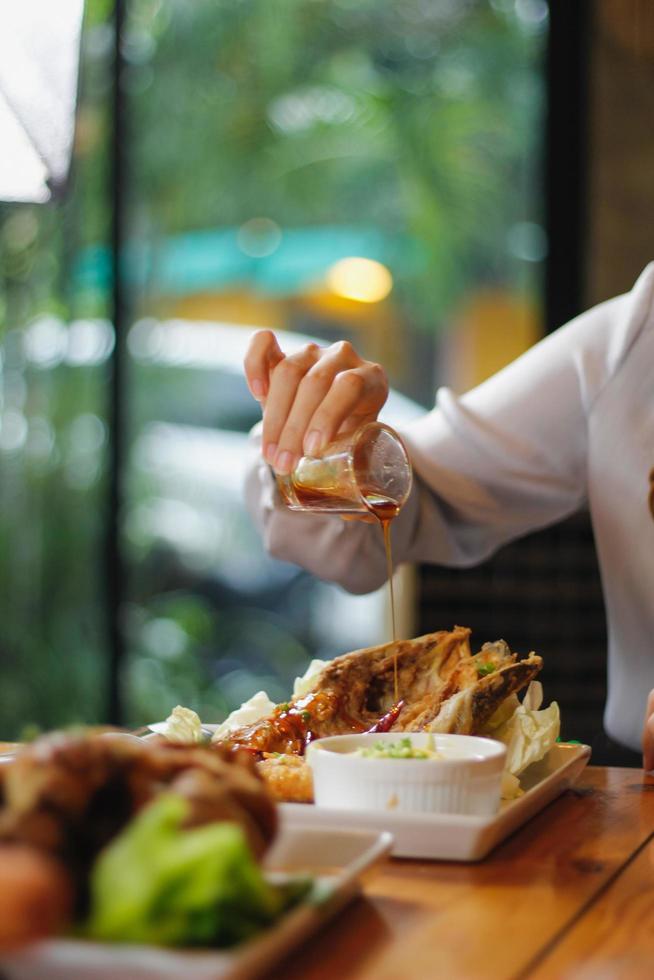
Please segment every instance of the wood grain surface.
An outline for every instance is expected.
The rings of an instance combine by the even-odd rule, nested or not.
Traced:
[[[472,980],[569,976],[548,968],[560,950],[566,964],[592,962],[603,965],[603,954],[592,937],[602,922],[609,936],[611,912],[604,904],[614,894],[617,908],[629,904],[636,921],[624,924],[624,955],[634,948],[627,936],[638,927],[638,917],[649,932],[641,939],[654,964],[654,932],[652,925],[654,890],[641,908],[637,895],[647,874],[646,864],[653,852],[646,843],[654,830],[654,780],[637,769],[588,768],[575,788],[566,792],[478,864],[390,860],[366,879],[363,897],[351,904],[317,936],[269,975],[286,980],[346,980],[439,980]],[[613,955],[614,948],[606,938],[606,959]],[[597,970],[587,978],[614,976]]]
[[[650,980],[654,975],[654,841],[650,840],[635,856],[623,871],[569,929],[549,955],[545,955],[532,975],[535,980],[548,980],[553,977],[582,980]]]

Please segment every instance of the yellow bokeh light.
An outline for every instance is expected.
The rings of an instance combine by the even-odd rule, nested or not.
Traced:
[[[390,271],[381,263],[371,259],[360,257],[348,257],[340,260],[331,267],[327,274],[327,284],[332,292],[345,298],[365,303],[372,303],[379,302],[387,297],[393,288],[393,280]]]

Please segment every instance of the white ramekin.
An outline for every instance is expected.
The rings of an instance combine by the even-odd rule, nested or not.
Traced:
[[[315,805],[328,808],[349,809],[367,809],[478,815],[493,815],[499,807],[501,780],[507,750],[502,743],[482,737],[434,733],[435,748],[444,757],[440,759],[380,759],[363,757],[351,754],[354,750],[380,742],[395,742],[408,736],[416,747],[424,747],[429,737],[428,733],[391,733],[343,735],[320,739],[309,746],[307,756],[313,775]]]

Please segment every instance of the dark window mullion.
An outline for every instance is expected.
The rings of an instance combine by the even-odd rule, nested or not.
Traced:
[[[121,687],[121,674],[125,656],[125,643],[122,623],[125,589],[125,569],[121,546],[120,531],[123,502],[123,478],[125,465],[126,395],[126,335],[128,323],[128,297],[122,260],[126,233],[127,125],[127,99],[123,82],[125,67],[122,46],[127,0],[115,0],[113,25],[114,31],[111,118],[109,140],[110,144],[109,197],[111,209],[112,315],[115,337],[114,349],[109,363],[108,412],[108,467],[106,536],[105,543],[106,607],[108,642],[107,720],[118,725],[123,721],[123,707]]]
[[[550,5],[550,23],[546,63],[547,113],[545,140],[545,208],[549,250],[545,274],[545,329],[550,332],[581,312],[585,300],[584,277],[587,171],[588,68],[589,64],[590,6],[587,0],[551,0]]]

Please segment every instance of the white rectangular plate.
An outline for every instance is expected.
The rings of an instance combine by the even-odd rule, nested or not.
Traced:
[[[0,974],[9,980],[113,980],[120,977],[134,980],[243,980],[263,973],[312,933],[357,893],[362,872],[391,851],[392,839],[390,833],[364,829],[344,831],[336,829],[284,828],[264,861],[270,873],[286,875],[311,874],[316,881],[309,897],[259,937],[230,950],[175,950],[145,946],[94,943],[76,940],[50,940],[34,944],[18,953],[0,958]]]
[[[483,817],[451,814],[433,814],[390,811],[333,809],[307,804],[281,804],[281,810],[285,827],[356,828],[391,832],[395,840],[392,854],[396,857],[449,860],[470,862],[482,859],[499,843],[574,783],[590,759],[590,748],[585,745],[559,743],[554,746],[542,761],[531,766],[521,777],[521,785],[525,792],[521,797],[503,803],[496,815]]]

